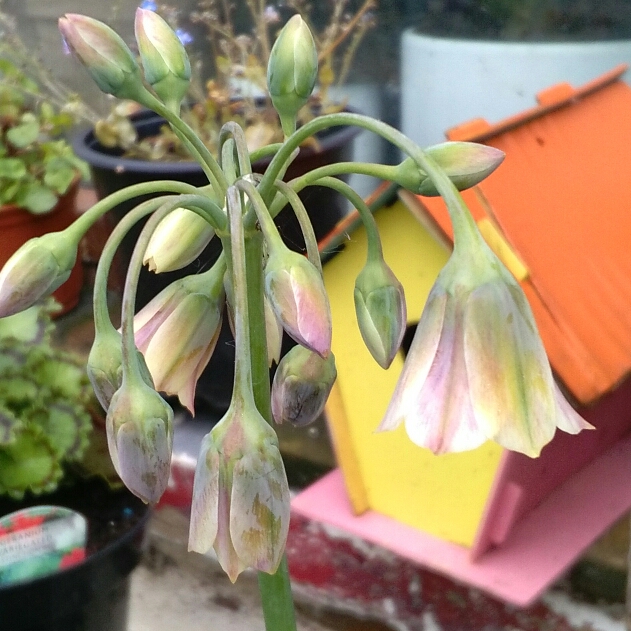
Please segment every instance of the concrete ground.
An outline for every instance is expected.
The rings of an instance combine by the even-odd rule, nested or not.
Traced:
[[[132,577],[128,631],[264,631],[257,580],[254,572],[243,572],[233,586],[214,558],[187,552],[185,540],[188,528],[187,520],[179,511],[167,508],[154,518],[150,530],[143,562],[135,571]],[[386,631],[390,628],[330,610],[326,611],[307,602],[297,603],[297,621],[299,631]]]
[[[155,517],[150,530],[144,561],[133,574],[128,631],[229,631],[264,631],[256,575],[251,572],[244,572],[233,586],[213,558],[186,552],[187,519],[178,511],[167,507]],[[542,602],[562,623],[562,628],[580,631],[625,631],[623,619],[625,607],[621,604],[593,604],[572,596],[565,582],[561,582],[545,594]],[[343,613],[343,606],[323,608],[299,596],[297,605],[298,631],[419,631],[454,631],[461,626],[446,626],[428,612],[419,627],[389,626]],[[476,631],[520,631],[519,628],[493,625]]]

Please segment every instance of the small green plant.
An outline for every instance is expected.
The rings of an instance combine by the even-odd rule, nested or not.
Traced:
[[[59,197],[67,192],[74,181],[81,177],[87,177],[87,167],[73,152],[69,144],[60,136],[74,124],[74,118],[70,113],[58,110],[40,94],[37,83],[31,79],[11,60],[0,57],[0,204],[12,204],[36,214],[48,213],[56,204]]]
[[[93,398],[85,367],[75,356],[54,347],[51,342],[54,326],[50,315],[59,307],[50,299],[13,316],[0,320],[0,494],[19,499],[28,491],[37,494],[54,491],[61,479],[68,464],[81,462],[87,453],[93,428],[91,411]]]

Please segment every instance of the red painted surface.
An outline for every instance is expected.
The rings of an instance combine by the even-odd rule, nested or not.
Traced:
[[[318,602],[357,612],[362,616],[414,631],[514,631],[568,631],[572,629],[568,622],[541,603],[525,609],[520,609],[492,598],[479,591],[428,571],[361,539],[355,539],[298,515],[292,515],[287,551],[290,570],[294,587],[299,594]]]

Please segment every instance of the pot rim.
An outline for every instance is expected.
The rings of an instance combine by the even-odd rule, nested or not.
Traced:
[[[175,171],[182,173],[197,173],[202,169],[196,161],[158,161],[144,160],[115,155],[104,152],[96,139],[92,128],[84,128],[77,131],[72,138],[72,147],[77,156],[81,158],[94,167],[116,171],[163,174],[171,174]],[[348,143],[363,130],[359,127],[348,125],[343,125],[329,128],[335,130],[318,138],[321,149],[316,151],[309,147],[303,147],[300,151],[305,157],[322,153],[334,147]],[[135,124],[150,124],[163,117],[150,110],[145,110],[131,117]],[[353,108],[348,107],[343,111],[357,113]]]

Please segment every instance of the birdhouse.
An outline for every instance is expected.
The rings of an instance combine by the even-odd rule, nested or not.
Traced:
[[[338,380],[327,405],[327,414],[340,468],[299,495],[292,504],[296,512],[331,523],[444,573],[469,582],[518,605],[528,604],[584,550],[594,539],[631,507],[631,364],[631,146],[631,88],[620,79],[626,68],[620,67],[577,90],[563,83],[538,94],[538,106],[493,126],[480,119],[449,131],[448,138],[486,143],[506,152],[505,162],[483,183],[463,195],[486,241],[516,277],[528,297],[557,380],[580,414],[597,428],[574,436],[558,432],[536,460],[489,443],[469,452],[436,456],[410,442],[403,427],[391,432],[376,432],[404,363],[406,343],[388,371],[377,366],[364,346],[355,319],[352,288],[366,258],[366,234],[351,215],[331,239],[348,234],[339,251],[325,266],[324,275],[331,302]],[[410,339],[432,284],[450,255],[451,230],[446,209],[440,198],[423,198],[404,192],[375,211],[386,260],[406,289]]]

